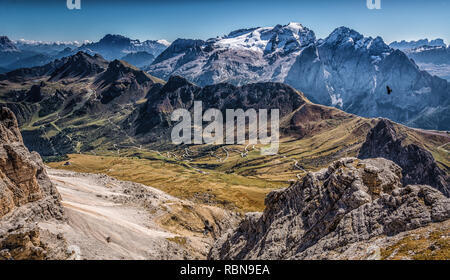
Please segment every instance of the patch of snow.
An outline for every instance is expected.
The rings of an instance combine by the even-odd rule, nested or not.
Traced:
[[[343,107],[343,100],[340,94],[330,94],[331,102],[333,106],[338,106]]]
[[[169,46],[171,43],[164,39],[159,39],[161,40],[157,40],[158,43],[166,46]]]
[[[429,87],[422,87],[421,89],[414,91],[414,93],[419,94],[426,94],[431,92],[431,88]]]

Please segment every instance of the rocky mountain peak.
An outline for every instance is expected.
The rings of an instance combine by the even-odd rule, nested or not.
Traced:
[[[354,30],[344,26],[343,26],[336,28],[324,41],[330,44],[339,44],[343,43],[350,42],[352,43],[360,40],[364,38],[364,36],[358,32]]]
[[[402,168],[402,182],[405,184],[427,184],[441,191],[445,196],[450,196],[450,178],[446,175],[444,171],[440,169],[430,152],[416,144],[407,144],[405,140],[407,135],[399,131],[401,129],[397,125],[386,119],[381,119],[374,128],[370,130],[360,150],[358,157],[363,159],[367,158],[382,157],[391,160],[397,164]]]
[[[100,44],[119,45],[125,45],[130,44],[131,40],[131,39],[121,35],[111,34],[106,34],[99,42]]]
[[[118,97],[122,97],[119,99],[124,102],[131,102],[136,101],[145,96],[149,87],[154,83],[150,75],[122,60],[113,60],[108,65],[107,69],[96,78],[95,83],[98,87],[99,93],[99,97],[104,104],[108,103],[114,99],[119,100]]]
[[[177,75],[172,75],[162,89],[162,92],[172,92],[178,89],[179,88],[186,86],[194,86],[194,84],[190,82],[185,78],[181,76]]]
[[[263,27],[237,30],[232,32],[226,36],[214,40],[216,46],[237,49],[241,49],[253,51],[263,51],[266,53],[271,53],[277,51],[289,52],[300,49],[300,48],[308,45],[314,43],[316,39],[313,31],[296,22],[292,22],[285,25],[277,25],[273,27]]]
[[[176,56],[182,53],[191,51],[196,49],[200,49],[202,47],[201,46],[206,42],[202,40],[186,39],[177,39],[155,59],[152,64],[155,64],[165,60]]]
[[[119,80],[124,78],[133,79],[139,84],[146,82],[151,82],[151,79],[149,75],[137,68],[131,65],[124,61],[116,59],[110,62],[105,72],[100,76],[98,80],[105,84],[113,83]]]
[[[390,47],[385,43],[381,37],[377,36],[376,38],[368,37],[364,37],[363,35],[356,31],[347,27],[342,26],[342,27],[337,28],[321,43],[323,44],[333,46],[343,46],[341,47],[349,46],[358,49],[366,50],[372,55],[380,55],[384,53],[390,52]]]
[[[68,57],[65,61],[65,63],[53,72],[49,80],[53,81],[62,79],[67,78],[82,78],[100,73],[106,69],[108,62],[99,55],[91,55],[86,53],[82,51],[78,51],[75,55]]]
[[[401,180],[401,168],[393,162],[382,158],[359,160],[355,158],[344,158],[332,163],[329,167],[317,172],[309,173],[303,178],[288,188],[274,191],[268,194],[265,201],[266,207],[263,213],[249,213],[237,228],[220,238],[211,251],[209,257],[213,259],[308,259],[367,258],[374,237],[391,236],[410,230],[429,225],[434,222],[441,222],[450,218],[450,200],[437,190],[425,185],[402,185]]]
[[[0,36],[0,52],[18,52],[19,50],[11,40],[6,36]]]
[[[251,82],[284,82],[305,93],[308,98],[316,103],[338,107],[347,112],[366,117],[384,117],[415,127],[444,130],[448,125],[445,118],[438,117],[449,106],[445,98],[449,86],[447,82],[424,71],[402,52],[391,48],[379,37],[366,37],[354,30],[347,27],[341,27],[334,30],[326,39],[317,41],[313,32],[300,24],[291,23],[272,27],[264,27],[236,30],[225,36],[203,41],[181,39],[176,41],[159,56],[146,69],[149,74],[166,80],[172,75],[181,75],[201,86],[226,82],[239,86]],[[386,86],[390,87],[395,94],[386,95]]]

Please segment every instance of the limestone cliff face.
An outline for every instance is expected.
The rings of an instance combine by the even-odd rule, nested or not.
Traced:
[[[427,226],[431,223],[442,222],[450,219],[450,200],[437,190],[427,185],[402,185],[402,169],[393,162],[381,158],[360,160],[355,158],[344,158],[333,163],[326,169],[313,173],[309,173],[301,180],[287,188],[269,193],[265,200],[266,208],[263,213],[249,213],[237,228],[222,236],[209,253],[209,258],[214,259],[324,259],[347,258],[364,258],[369,256],[361,256],[359,252],[368,250],[373,240],[385,236],[394,236],[407,231]],[[354,252],[355,244],[359,249]]]
[[[15,115],[8,109],[3,106],[0,110],[0,258],[25,259],[43,259],[53,255],[41,241],[41,232],[35,223],[51,219],[64,220],[64,213],[60,201],[60,195],[48,177],[39,154],[34,152],[30,153],[23,143]]]

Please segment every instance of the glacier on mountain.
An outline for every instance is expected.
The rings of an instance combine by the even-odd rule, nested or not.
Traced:
[[[327,38],[318,40],[312,30],[298,23],[236,30],[227,35],[206,40],[177,39],[155,59],[153,63],[145,68],[150,74],[165,79],[173,75],[180,75],[201,86],[225,82],[240,85],[248,83],[269,81],[286,83],[303,92],[311,100],[321,104],[335,106],[348,112],[368,117],[384,117],[413,126],[419,126],[427,122],[426,128],[441,129],[450,129],[450,124],[420,121],[420,125],[413,122],[420,119],[419,113],[429,108],[450,106],[450,87],[448,82],[423,71],[401,51],[392,48],[385,43],[381,37],[366,37],[356,31],[346,27],[336,28]],[[387,94],[386,89],[387,85],[393,90],[392,94]]]

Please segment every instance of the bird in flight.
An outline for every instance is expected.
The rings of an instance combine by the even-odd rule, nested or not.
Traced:
[[[388,96],[389,95],[390,95],[392,91],[392,89],[388,86],[386,86]]]

